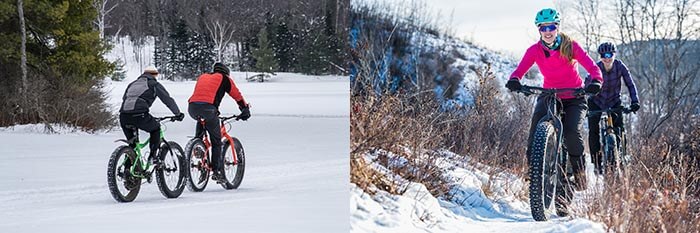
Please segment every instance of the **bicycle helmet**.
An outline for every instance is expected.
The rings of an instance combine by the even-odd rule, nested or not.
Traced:
[[[616,48],[615,45],[609,42],[605,42],[601,44],[600,44],[598,48],[598,53],[601,54],[610,53],[614,53],[616,52]]]
[[[536,26],[545,23],[554,23],[559,24],[560,22],[560,16],[559,12],[554,9],[550,8],[540,10],[536,15],[535,22]]]
[[[217,72],[223,74],[227,76],[229,75],[230,71],[226,65],[222,63],[218,62],[214,64],[213,68],[213,72]]]

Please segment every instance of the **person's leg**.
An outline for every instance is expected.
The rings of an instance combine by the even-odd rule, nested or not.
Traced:
[[[202,134],[204,129],[199,121],[200,118],[205,118],[203,115],[203,106],[205,105],[190,103],[188,106],[188,113],[190,117],[196,121],[195,134],[193,134],[197,137],[201,137],[201,133]]]
[[[212,147],[212,160],[214,167],[215,172],[218,171],[223,171],[222,150],[221,128],[220,128],[218,116],[214,115],[214,117],[208,118],[206,121],[206,127],[209,134]]]
[[[589,129],[588,138],[589,148],[589,152],[591,156],[592,163],[593,163],[597,174],[601,174],[600,171],[601,166],[602,154],[600,150],[601,146],[600,139],[600,123],[601,113],[597,113],[588,118],[588,125]],[[589,111],[595,111],[600,110],[600,107],[591,100],[589,100],[588,103]]]
[[[120,122],[120,125],[126,138],[126,140],[131,142],[129,145],[132,148],[136,147],[135,146],[135,142],[130,141],[133,138],[135,137],[135,132],[133,128],[129,127],[126,125],[135,126],[135,122],[132,117],[128,114],[120,114],[119,118]],[[133,159],[130,155],[129,158],[125,161],[124,165],[125,169],[125,172],[129,170],[132,167],[134,158]],[[131,174],[129,173],[127,172],[127,174]]]
[[[566,145],[575,180],[575,188],[580,191],[585,189],[587,185],[585,173],[585,158],[583,155],[584,150],[582,134],[581,134],[583,123],[583,118],[587,109],[586,101],[582,98],[563,100],[563,107],[564,117],[562,121],[563,127],[563,132],[564,144]]]
[[[220,120],[219,120],[216,107],[212,105],[200,105],[198,114],[205,119],[205,123],[206,129],[209,134],[209,139],[211,143],[211,160],[215,173],[223,171],[223,164],[221,152],[222,150]]]
[[[135,137],[135,134],[134,129],[126,126],[129,125],[135,126],[135,123],[131,116],[127,114],[120,114],[119,118],[120,120],[120,125],[122,129],[127,141],[130,140]],[[131,147],[134,147],[134,144],[130,144]]]
[[[139,129],[146,131],[150,133],[149,141],[149,145],[150,151],[148,159],[152,161],[155,161],[159,146],[160,146],[160,124],[148,113],[144,113],[139,119],[138,125]]]

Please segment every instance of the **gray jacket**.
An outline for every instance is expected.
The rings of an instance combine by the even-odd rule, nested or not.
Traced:
[[[181,113],[176,103],[163,86],[149,73],[144,73],[134,81],[128,85],[123,97],[123,102],[120,109],[120,113],[144,113],[149,112],[149,109],[157,97],[171,110],[173,114],[177,115]]]

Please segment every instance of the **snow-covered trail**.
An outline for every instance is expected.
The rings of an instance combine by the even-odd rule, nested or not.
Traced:
[[[163,232],[205,231],[212,232],[348,232],[349,206],[348,174],[349,132],[348,108],[349,104],[347,77],[310,77],[283,73],[277,81],[268,83],[247,83],[237,74],[237,83],[244,95],[252,104],[252,118],[246,122],[234,122],[231,134],[242,140],[246,153],[246,174],[239,189],[227,191],[211,181],[203,193],[194,193],[187,190],[177,199],[165,199],[159,192],[156,183],[144,184],[136,200],[131,203],[116,203],[110,195],[106,183],[106,168],[109,155],[118,144],[112,141],[123,136],[120,130],[97,134],[71,133],[49,135],[31,132],[32,126],[22,126],[11,129],[0,129],[0,157],[0,232],[144,232],[148,231]],[[183,148],[194,129],[195,121],[186,117],[184,122],[167,123],[166,139],[177,141]],[[177,102],[181,110],[186,111],[186,103],[195,82],[162,82]],[[118,105],[127,82],[115,82],[107,86],[112,89],[112,104]],[[223,115],[239,113],[230,97],[222,103]],[[163,104],[157,101],[152,109],[152,115],[161,116],[171,114]]]

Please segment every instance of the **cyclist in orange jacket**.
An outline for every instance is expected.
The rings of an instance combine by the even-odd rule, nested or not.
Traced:
[[[251,116],[248,102],[247,104],[242,95],[229,75],[230,71],[223,63],[216,63],[213,68],[213,72],[201,74],[197,80],[194,91],[188,102],[189,103],[188,110],[190,117],[196,120],[200,119],[204,119],[206,123],[206,129],[209,134],[212,146],[212,160],[214,168],[214,172],[212,179],[217,181],[224,177],[223,166],[221,131],[219,118],[219,106],[225,93],[229,95],[237,102],[241,113],[236,119],[247,120]],[[195,135],[199,135],[203,129],[199,122],[197,122]]]

